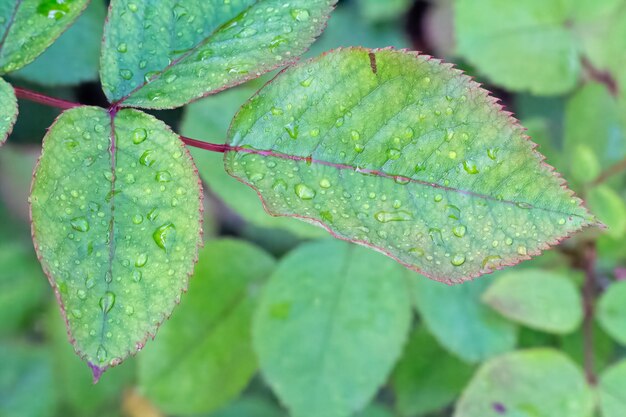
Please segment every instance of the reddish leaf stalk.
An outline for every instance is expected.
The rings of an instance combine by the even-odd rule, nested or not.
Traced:
[[[61,99],[51,97],[35,92],[29,90],[15,87],[17,88],[14,88],[16,96],[19,98],[31,101],[48,106],[57,108],[63,110],[67,110],[76,107],[81,106],[81,104]]]
[[[626,170],[626,159],[623,159],[602,172],[600,174],[591,184],[593,186],[599,185],[603,183],[613,176],[617,175],[621,173]]]

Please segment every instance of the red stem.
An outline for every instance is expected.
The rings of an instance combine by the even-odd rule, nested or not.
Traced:
[[[76,107],[81,106],[81,104],[64,100],[51,97],[35,92],[28,90],[16,87],[14,88],[16,96],[19,98],[24,99],[52,107],[58,108],[63,110],[67,110]]]
[[[584,311],[583,334],[584,367],[587,380],[590,385],[597,385],[597,376],[595,372],[594,347],[594,339],[593,335],[594,327],[594,305],[597,292],[596,286],[598,281],[595,270],[597,255],[595,244],[590,244],[585,250],[583,257],[583,267],[585,274],[585,280],[583,290],[583,303]]]
[[[213,152],[224,153],[229,151],[233,149],[233,147],[227,144],[216,144],[197,140],[189,138],[184,136],[180,136],[180,138],[186,145],[206,150]]]

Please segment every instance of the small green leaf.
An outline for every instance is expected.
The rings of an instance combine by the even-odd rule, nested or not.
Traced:
[[[15,71],[31,62],[53,43],[81,13],[90,0],[3,0],[0,4],[0,75]]]
[[[491,281],[491,277],[486,277],[480,280],[452,287],[417,276],[411,276],[414,287],[413,293],[416,307],[428,329],[443,347],[468,363],[476,363],[513,349],[516,344],[517,335],[516,326],[504,319],[481,302],[481,297]]]
[[[59,37],[56,42],[33,62],[12,75],[30,81],[47,86],[75,85],[83,82],[96,80],[98,76],[98,69],[103,27],[106,13],[105,3],[100,0],[93,0],[85,11],[69,29]]]
[[[2,146],[11,132],[16,121],[18,113],[18,108],[17,101],[13,87],[1,78],[0,79],[0,146]]]
[[[121,110],[113,120],[105,109],[81,106],[63,113],[44,138],[43,152],[33,182],[31,200],[34,242],[43,267],[55,290],[77,352],[90,364],[96,378],[107,368],[115,365],[142,347],[176,305],[192,271],[201,239],[200,186],[194,165],[180,140],[167,126],[150,116],[135,110]]]
[[[149,108],[171,108],[181,106],[192,100],[233,86],[289,63],[306,50],[322,30],[336,0],[296,0],[286,3],[282,0],[240,0],[226,2],[222,0],[193,0],[182,2],[175,0],[144,1],[128,0],[115,0],[112,4],[106,26],[101,64],[101,74],[103,87],[108,98],[119,105]]]
[[[475,66],[495,83],[515,91],[529,91],[538,95],[555,95],[565,93],[575,87],[581,72],[579,47],[575,33],[568,28],[572,23],[576,2],[569,0],[527,0],[523,3],[497,0],[460,0],[455,3],[455,24],[458,53]]]
[[[626,393],[623,386],[626,386],[626,361],[622,361],[607,370],[600,376],[599,387],[600,407],[603,417],[623,417],[626,413]]]
[[[434,339],[423,327],[419,327],[413,333],[403,355],[394,372],[392,382],[396,398],[396,408],[402,416],[419,416],[437,411],[452,403],[472,376],[473,368],[443,350]]]
[[[600,298],[597,312],[598,320],[603,329],[613,338],[622,345],[626,345],[626,281],[622,281],[613,283]]]
[[[322,225],[337,237],[375,248],[411,268],[434,279],[449,282],[459,282],[526,259],[594,221],[582,204],[534,151],[519,125],[482,90],[460,72],[427,57],[405,52],[353,48],[335,51],[284,72],[244,105],[234,120],[229,135],[230,150],[224,158],[227,171],[259,192],[268,211],[274,215],[291,216]]]
[[[282,260],[265,289],[255,316],[253,331],[253,341],[263,374],[281,400],[290,410],[294,417],[346,417],[366,406],[385,379],[399,356],[410,324],[410,306],[404,283],[402,268],[381,256],[373,254],[362,248],[337,241],[321,241],[301,246]]]
[[[13,344],[1,343],[0,348],[0,357],[2,357],[2,365],[0,371],[0,413],[1,417],[51,417],[55,415],[57,400],[51,362],[49,353],[44,349],[22,344]]]
[[[190,283],[189,294],[183,299],[182,304],[160,331],[158,340],[143,352],[139,359],[139,384],[143,393],[161,409],[169,414],[184,415],[207,413],[215,410],[231,401],[240,393],[257,369],[257,363],[252,347],[250,331],[253,311],[260,288],[274,267],[274,261],[268,254],[245,242],[223,240],[209,242],[201,252],[198,265]]]
[[[583,316],[582,307],[582,301],[578,290],[570,278],[560,273],[535,269],[528,269],[507,272],[500,275],[484,294],[481,299],[505,317],[534,329],[551,333],[562,334],[571,333],[581,324]]]
[[[597,213],[600,220],[607,225],[607,234],[616,239],[623,237],[626,232],[626,205],[622,197],[608,185],[603,184],[588,191],[588,206]]]
[[[491,417],[514,416],[571,417],[590,417],[594,405],[593,396],[585,381],[581,370],[568,358],[557,351],[550,349],[537,349],[513,352],[491,360],[482,366],[469,384],[456,407],[454,417]]]

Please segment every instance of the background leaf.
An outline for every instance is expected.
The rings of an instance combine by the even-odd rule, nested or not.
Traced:
[[[557,351],[549,349],[538,349],[510,353],[491,360],[482,366],[467,387],[456,408],[454,417],[499,417],[503,415],[537,415],[553,417],[562,416],[565,411],[568,417],[590,417],[593,406],[593,397],[590,390],[586,384],[581,371],[571,360]]]
[[[91,107],[78,107],[62,114],[44,139],[43,153],[33,181],[31,200],[34,242],[45,272],[49,276],[63,311],[77,351],[92,366],[96,378],[107,367],[118,364],[130,354],[141,348],[149,335],[154,335],[159,325],[173,311],[193,269],[201,236],[200,189],[194,165],[179,139],[161,122],[136,110],[123,110],[115,116],[114,129],[107,110]]]
[[[263,374],[281,400],[290,410],[294,417],[316,416],[335,417],[348,416],[364,407],[384,381],[401,352],[410,321],[410,307],[401,267],[378,255],[374,255],[364,249],[337,241],[322,241],[303,245],[283,259],[269,281],[255,315],[253,341]]]
[[[626,345],[626,281],[613,283],[600,298],[598,305],[598,320],[602,327],[608,334],[622,345]]]
[[[606,371],[601,375],[599,383],[599,404],[603,417],[622,417],[626,412],[626,396],[623,389],[626,383],[626,362],[622,361]]]
[[[227,171],[260,192],[268,211],[276,215],[291,216],[323,225],[336,237],[374,248],[431,278],[447,282],[459,282],[526,259],[578,229],[592,223],[593,219],[549,167],[543,164],[509,114],[501,111],[486,94],[459,72],[426,57],[388,50],[353,49],[336,51],[285,71],[244,105],[234,120],[229,135],[229,144],[235,148],[226,154],[225,163]]]
[[[274,260],[262,250],[242,241],[210,241],[200,254],[200,259],[190,283],[189,294],[184,298],[181,306],[160,331],[158,341],[146,349],[140,357],[139,379],[142,392],[165,412],[177,415],[190,415],[213,411],[233,400],[243,389],[255,372],[258,365],[251,344],[251,326],[252,314],[260,288],[274,267]]]
[[[68,0],[60,2],[56,0],[4,0],[0,5],[0,75],[14,71],[33,61],[38,56],[73,23],[87,5],[90,0]]]
[[[0,79],[0,114],[3,116],[0,116],[0,146],[2,146],[11,132],[18,115],[18,110],[17,101],[13,87],[1,78]]]
[[[518,322],[531,328],[551,333],[563,334],[573,332],[581,323],[583,318],[582,305],[582,300],[578,289],[568,277],[556,272],[546,271],[535,269],[518,270],[500,274],[487,290],[482,297],[485,302],[505,317],[513,321]]]
[[[46,86],[75,85],[87,81],[95,81],[98,77],[98,66],[103,28],[106,12],[105,3],[101,0],[92,0],[86,10],[68,30],[60,36],[56,42],[33,62],[12,75],[21,78]]]
[[[490,283],[492,277],[485,277],[480,280],[451,287],[415,275],[412,280],[415,305],[425,325],[443,347],[468,363],[476,363],[513,349],[516,344],[517,333],[516,326],[504,319],[481,302],[482,295]]]
[[[285,4],[282,0],[240,0],[225,2],[221,0],[194,0],[181,3],[176,0],[137,2],[133,0],[114,0],[105,29],[105,37],[101,63],[101,74],[104,91],[109,99],[122,105],[149,108],[174,108],[198,98],[233,86],[289,63],[305,51],[321,32],[336,0],[295,0]]]

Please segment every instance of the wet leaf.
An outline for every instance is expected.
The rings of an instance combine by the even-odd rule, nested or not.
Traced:
[[[76,350],[90,364],[96,379],[106,368],[120,363],[124,358],[140,349],[176,305],[192,271],[201,239],[200,186],[194,165],[179,139],[161,122],[136,110],[121,110],[114,119],[114,129],[107,110],[90,107],[81,107],[67,111],[61,115],[44,139],[43,153],[35,173],[31,198],[34,243],[43,267],[56,293]]]
[[[466,389],[457,405],[454,417],[500,417],[508,415],[558,417],[590,417],[594,405],[593,396],[583,377],[582,370],[563,354],[551,349],[537,349],[513,352],[491,360],[483,365],[476,374]]]
[[[88,4],[89,0],[67,0],[63,1],[51,0],[3,0],[0,4],[0,75],[17,70],[31,62],[56,40],[74,21]]]
[[[427,57],[405,52],[353,48],[336,51],[287,70],[245,104],[234,120],[229,135],[229,144],[234,148],[225,155],[226,170],[259,192],[268,211],[274,215],[295,217],[324,226],[336,237],[377,249],[412,269],[439,281],[458,282],[528,259],[583,227],[594,223],[594,219],[534,150],[519,125],[482,90],[460,72]]]
[[[307,49],[323,28],[336,0],[296,0],[286,3],[281,0],[236,0],[226,2],[222,0],[156,0],[152,1],[116,0],[112,4],[105,30],[105,38],[101,63],[101,74],[104,91],[110,100],[124,106],[134,106],[146,108],[171,108],[181,106],[192,100],[233,86],[290,63]]]
[[[257,361],[252,349],[251,336],[251,319],[261,286],[274,267],[274,260],[263,251],[245,242],[224,240],[209,242],[200,254],[199,262],[190,283],[189,294],[184,297],[181,305],[160,331],[158,340],[146,349],[139,358],[139,384],[145,396],[166,413],[176,415],[192,415],[211,412],[225,405],[236,397],[245,387],[257,369]]]
[[[363,408],[370,400],[384,381],[401,352],[410,322],[410,307],[401,267],[379,255],[373,254],[362,248],[337,241],[321,241],[301,246],[282,260],[268,282],[255,315],[253,330],[253,341],[263,375],[294,417],[346,417]]]
[[[1,78],[0,79],[0,146],[2,146],[11,132],[18,115],[18,108],[17,101],[13,87]]]
[[[581,296],[578,289],[569,277],[561,273],[534,269],[524,269],[526,270],[510,271],[499,275],[493,284],[487,290],[481,299],[505,317],[511,320],[535,329],[550,333],[563,334],[570,333],[580,326],[583,317]]]

